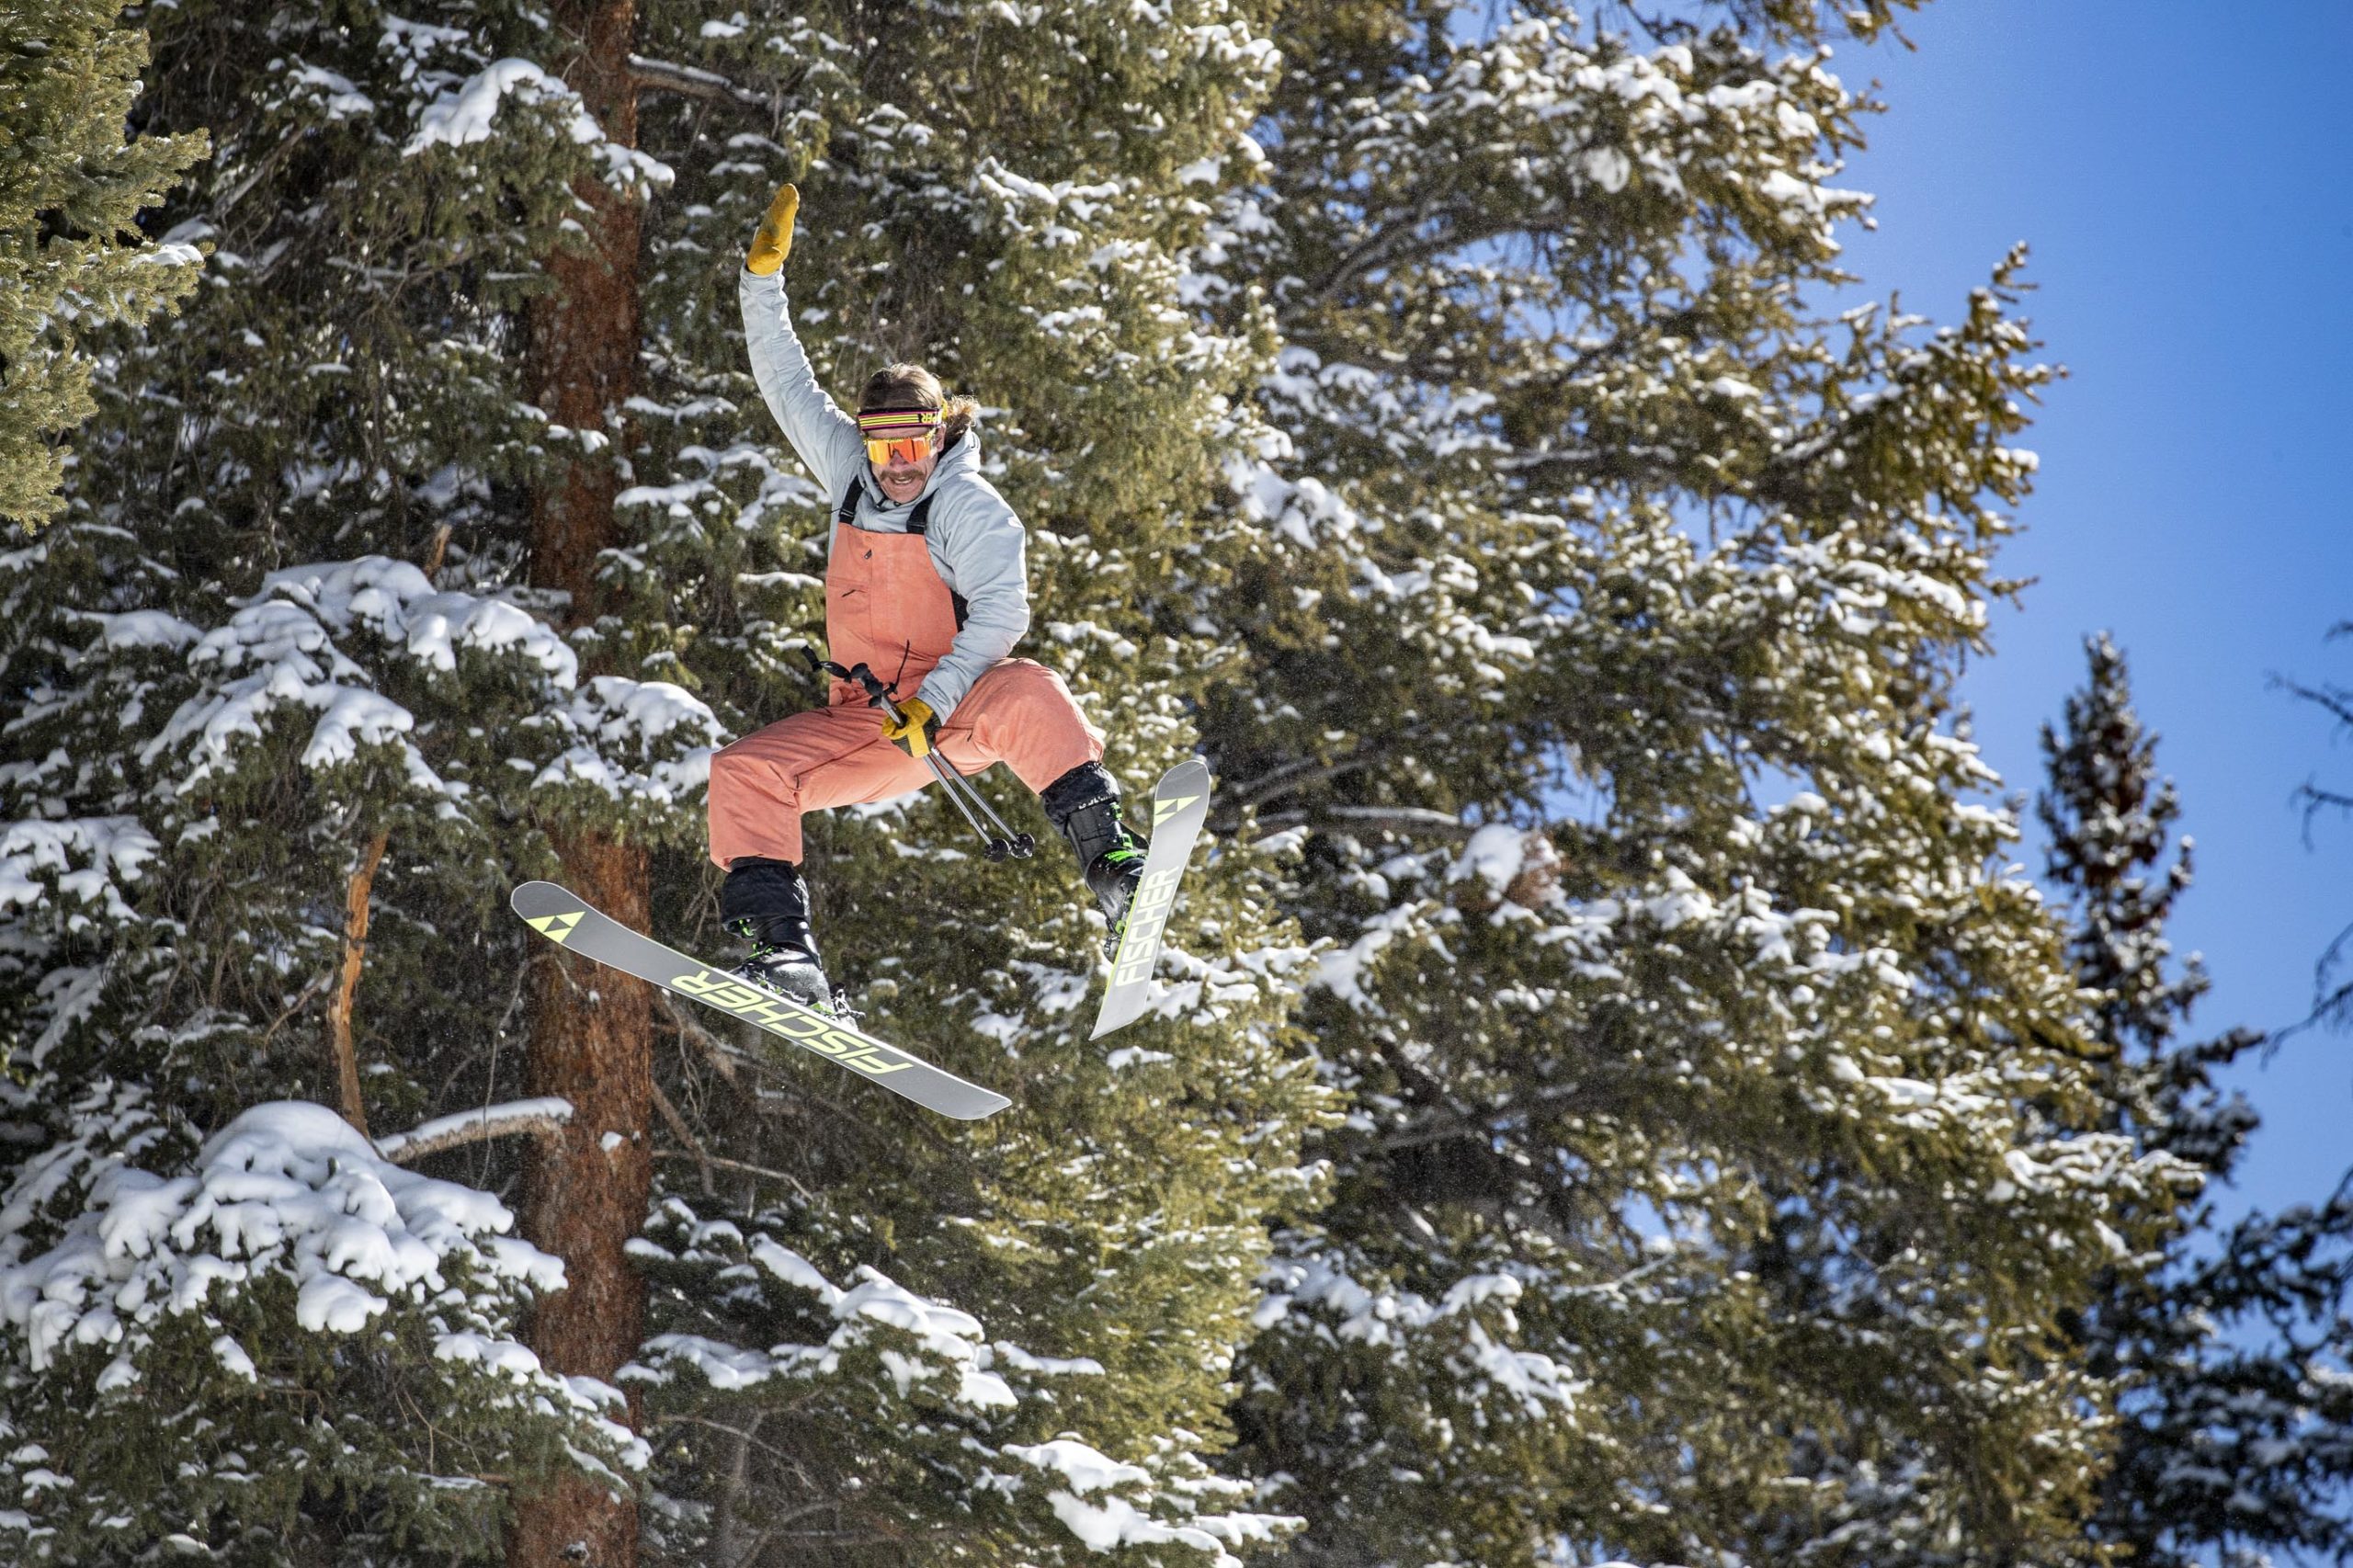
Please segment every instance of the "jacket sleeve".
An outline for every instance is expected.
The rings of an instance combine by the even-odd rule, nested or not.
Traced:
[[[762,277],[746,271],[739,272],[739,300],[749,358],[756,384],[787,438],[827,498],[828,506],[836,503],[863,461],[863,445],[856,421],[838,407],[824,391],[792,326],[781,273]]]
[[[943,722],[983,673],[1010,654],[1030,623],[1026,568],[1026,534],[1017,516],[994,489],[983,483],[959,487],[954,506],[936,509],[930,532],[933,562],[950,588],[967,601],[967,615],[947,654],[923,682],[917,694]]]

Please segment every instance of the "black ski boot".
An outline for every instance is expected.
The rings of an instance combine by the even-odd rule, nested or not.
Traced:
[[[758,987],[777,993],[827,1016],[839,1016],[842,1010],[835,993],[824,971],[810,920],[807,887],[795,863],[753,857],[733,860],[721,892],[721,914],[728,930],[752,944],[750,955],[729,971]]]
[[[1072,844],[1088,887],[1097,899],[1110,927],[1102,949],[1107,960],[1115,958],[1131,903],[1142,874],[1147,841],[1131,832],[1122,819],[1119,784],[1098,763],[1086,763],[1069,771],[1041,792],[1040,799],[1054,827]]]

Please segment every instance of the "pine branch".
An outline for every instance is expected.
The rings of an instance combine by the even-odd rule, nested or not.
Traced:
[[[1427,223],[1444,213],[1439,202],[1426,199],[1407,217],[1383,227],[1354,247],[1307,290],[1306,301],[1317,306],[1326,305],[1339,290],[1378,267],[1424,261],[1515,234],[1542,232],[1568,221],[1569,210],[1562,206],[1519,210],[1479,222],[1475,208],[1469,216],[1457,211],[1438,233],[1416,237]]]
[[[690,97],[767,112],[773,110],[776,99],[769,94],[742,85],[709,69],[662,61],[633,53],[629,58],[631,82],[639,91],[665,91]]]
[[[1448,813],[1428,808],[1407,806],[1379,807],[1324,806],[1261,816],[1256,821],[1261,829],[1333,824],[1385,828],[1392,831],[1467,840],[1480,830],[1477,824],[1467,824]]]
[[[1364,769],[1376,760],[1369,745],[1361,741],[1352,754],[1329,763],[1309,758],[1279,766],[1250,782],[1222,791],[1223,821],[1251,805]],[[1414,731],[1390,738],[1391,746],[1414,737]]]
[[[2313,687],[2274,676],[2269,683],[2274,689],[2282,689],[2293,697],[2319,705],[2348,727],[2353,727],[2353,695],[2334,687]]]
[[[573,1107],[563,1099],[550,1096],[479,1108],[429,1120],[404,1133],[396,1133],[375,1141],[383,1158],[405,1165],[447,1150],[515,1133],[527,1133],[551,1140],[572,1118]]]
[[[712,1172],[712,1158],[700,1141],[695,1135],[665,1092],[656,1084],[652,1086],[653,1102],[657,1112],[699,1165],[702,1190],[705,1196],[716,1196],[716,1190]]]

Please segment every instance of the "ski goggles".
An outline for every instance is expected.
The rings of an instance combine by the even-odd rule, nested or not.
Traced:
[[[897,462],[910,465],[919,461],[930,452],[932,437],[940,425],[940,410],[931,408],[863,410],[857,417],[870,461],[880,468]]]

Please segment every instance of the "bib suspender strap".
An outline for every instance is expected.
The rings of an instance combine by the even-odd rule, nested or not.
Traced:
[[[908,517],[906,532],[916,537],[926,537],[927,533],[928,515],[934,496],[926,494],[915,503]],[[956,626],[961,632],[968,619],[969,605],[965,597],[950,587],[950,596]]]
[[[916,501],[909,514],[904,532],[919,537],[927,536],[928,516],[935,496],[926,493]],[[856,527],[855,520],[861,487],[858,481],[853,479],[837,507],[836,521],[839,526]]]

